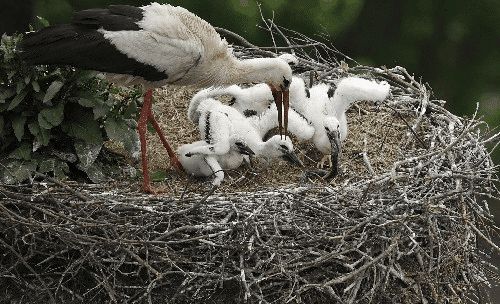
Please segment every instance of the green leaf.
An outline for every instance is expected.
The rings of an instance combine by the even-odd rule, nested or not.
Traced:
[[[100,183],[106,181],[106,176],[104,172],[103,168],[96,163],[95,163],[85,168],[79,165],[76,166],[81,170],[84,171],[92,182],[95,183]]]
[[[44,18],[40,16],[36,16],[37,19],[40,24],[44,27],[48,27],[50,25],[49,21]]]
[[[66,178],[66,174],[68,174],[70,170],[69,171],[69,167],[67,163],[59,161],[56,161],[54,166],[54,170],[53,172],[56,179],[62,180]]]
[[[98,144],[102,144],[103,140],[101,130],[99,126],[98,122],[93,119],[93,115],[86,109],[78,106],[71,109],[66,113],[67,115],[66,119],[62,125],[63,131],[68,135],[84,141],[88,143]]]
[[[42,101],[43,101],[43,99],[45,95],[45,93],[40,91],[41,92],[36,92],[33,94],[32,94],[35,100]]]
[[[138,112],[138,110],[137,103],[134,101],[130,101],[123,113],[123,117],[128,118],[135,117],[135,116]]]
[[[93,107],[94,119],[97,119],[106,116],[109,112],[111,108],[111,106],[110,106],[105,103],[101,101],[102,102],[98,103]]]
[[[48,158],[50,159],[45,159],[41,161],[39,165],[38,170],[40,173],[47,173],[52,172],[54,173],[54,177],[58,179],[64,179],[69,170],[68,164],[58,159]]]
[[[148,121],[147,126],[147,131],[151,134],[155,134],[156,132],[156,131],[150,121],[149,123]]]
[[[79,104],[84,107],[94,107],[96,103],[95,100],[94,100],[90,98],[86,98],[82,97],[83,98],[79,98],[78,101]]]
[[[15,91],[9,88],[5,89],[2,88],[1,92],[0,93],[0,103],[1,103],[5,102],[6,99],[10,98],[15,95]]]
[[[32,122],[27,125],[30,131],[30,133],[36,138],[36,142],[34,145],[38,144],[43,146],[47,146],[49,144],[50,138],[50,133],[47,129],[41,128],[37,122]]]
[[[39,165],[38,170],[40,173],[44,173],[53,172],[55,166],[56,160],[52,158],[48,158],[50,159],[45,159],[40,162]]]
[[[14,133],[16,137],[19,142],[21,141],[24,134],[24,128],[26,121],[27,118],[25,116],[19,115],[15,117],[14,117],[12,121],[12,127],[14,131]]]
[[[105,127],[106,133],[109,139],[115,141],[123,143],[125,149],[131,154],[135,152],[139,149],[137,144],[139,140],[138,135],[135,128],[131,128],[127,121],[121,118],[109,117],[105,122]]]
[[[33,173],[36,169],[36,162],[25,162],[13,160],[7,163],[4,167],[2,178],[2,182],[6,184],[13,184],[19,182],[21,182],[25,180],[30,179]]]
[[[38,93],[39,91],[40,93],[40,86],[36,80],[35,80],[31,82],[31,84],[33,88],[34,91]]]
[[[48,130],[52,128],[61,124],[64,118],[64,103],[60,103],[55,106],[41,110],[38,115],[38,122],[41,127]]]
[[[63,82],[59,81],[56,80],[55,82],[54,80],[48,88],[43,99],[43,103],[46,103],[52,100],[64,85]]]
[[[16,93],[18,94],[26,87],[26,83],[22,81],[18,81],[16,87]]]
[[[29,91],[22,91],[22,92],[14,97],[10,103],[7,109],[8,110],[10,111],[11,110],[18,106],[25,98],[28,92]]]
[[[158,170],[153,172],[152,172],[151,176],[151,180],[157,182],[163,181],[167,178],[167,174],[165,170]]]
[[[8,71],[7,74],[9,80],[11,80],[17,72],[16,70],[11,70],[13,71]],[[7,56],[6,57],[7,59]]]
[[[85,142],[81,141],[76,141],[74,145],[75,150],[78,157],[80,161],[80,165],[84,168],[88,168],[89,167],[94,163],[98,156],[100,152],[102,147],[102,143],[100,144],[89,144]]]
[[[89,70],[76,70],[75,73],[75,79],[76,77],[79,81],[80,82],[84,82],[89,80],[93,78],[97,75],[98,75],[98,72]]]
[[[28,142],[23,142],[21,145],[9,154],[9,158],[21,160],[30,160],[31,158],[31,154],[32,148],[31,144],[27,143]]]

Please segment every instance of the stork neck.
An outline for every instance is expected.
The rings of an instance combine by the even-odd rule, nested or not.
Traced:
[[[265,155],[266,147],[266,142],[264,142],[258,135],[256,136],[248,136],[246,140],[248,145],[254,152],[256,157],[261,157]]]
[[[236,60],[235,65],[234,71],[235,71],[233,75],[227,75],[233,77],[233,81],[236,83],[244,83],[267,82],[271,82],[275,68],[278,59],[274,58],[251,58],[253,59]]]

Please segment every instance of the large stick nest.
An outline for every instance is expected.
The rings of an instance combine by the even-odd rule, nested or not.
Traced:
[[[500,250],[492,240],[497,233],[486,199],[498,200],[496,169],[486,145],[497,144],[500,134],[491,132],[481,119],[457,117],[443,107],[444,102],[433,99],[429,88],[409,75],[404,68],[375,68],[357,65],[328,45],[268,23],[271,34],[283,37],[301,61],[295,70],[306,75],[313,70],[317,81],[334,83],[343,77],[352,75],[387,81],[391,84],[391,97],[382,103],[361,102],[349,111],[349,135],[341,159],[342,173],[331,183],[301,179],[298,169],[290,169],[284,164],[257,164],[256,169],[244,169],[229,173],[223,187],[211,192],[207,181],[190,181],[187,177],[171,176],[163,184],[168,194],[153,196],[139,193],[135,182],[114,182],[96,185],[57,181],[50,178],[20,186],[0,186],[0,288],[3,299],[21,302],[67,302],[230,303],[243,301],[269,303],[326,303],[453,303],[461,301],[488,302],[485,291],[497,278],[497,270],[490,264],[489,255]],[[157,113],[164,106],[170,110],[163,115],[171,139],[179,144],[197,139],[195,128],[186,121],[185,112],[192,90],[167,88],[176,94],[167,97],[161,90],[157,92]],[[274,56],[275,52],[247,47],[235,48],[239,57]],[[312,166],[320,158],[309,144],[300,144],[306,164]],[[153,147],[150,159],[160,167],[166,163],[162,150]]]

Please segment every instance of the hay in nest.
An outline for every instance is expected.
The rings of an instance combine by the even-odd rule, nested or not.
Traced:
[[[409,75],[404,68],[381,69],[357,65],[349,67],[333,58],[342,56],[333,48],[291,31],[286,31],[268,23],[273,34],[284,36],[300,61],[297,71],[314,71],[320,81],[333,82],[342,77],[353,75],[390,82],[392,95],[382,103],[361,102],[349,111],[349,134],[341,159],[342,173],[329,184],[301,179],[301,172],[284,164],[258,164],[252,169],[243,168],[229,174],[221,188],[210,192],[210,180],[196,181],[172,174],[157,186],[169,192],[156,196],[140,194],[136,182],[113,182],[97,185],[58,181],[46,176],[43,181],[19,186],[0,186],[0,249],[0,290],[5,301],[23,302],[202,303],[258,302],[263,303],[452,303],[463,301],[488,303],[487,288],[497,281],[498,272],[489,262],[489,255],[500,250],[491,239],[498,234],[485,199],[498,200],[496,168],[485,145],[498,143],[500,134],[490,132],[481,119],[457,117],[443,107],[444,102],[433,99],[429,88]],[[170,140],[178,145],[198,139],[195,127],[187,122],[185,107],[194,90],[167,88],[156,92],[155,110],[161,118]],[[170,171],[163,149],[155,142],[149,151],[152,166]],[[297,144],[307,166],[314,166],[319,156],[308,143]],[[240,47],[235,50],[243,58],[270,54],[267,50]]]

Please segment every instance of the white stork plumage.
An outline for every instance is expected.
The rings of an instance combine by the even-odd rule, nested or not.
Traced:
[[[219,101],[210,97],[215,91],[206,89],[195,94],[190,103],[188,110],[188,118],[199,126],[201,140],[182,149],[181,161],[187,172],[193,175],[207,176],[223,169],[234,169],[240,166],[243,162],[245,155],[254,154],[256,158],[274,159],[280,157],[293,164],[298,165],[303,165],[294,152],[294,148],[290,138],[277,135],[264,142],[258,132],[246,118],[234,108],[223,104]],[[223,173],[219,173],[214,180],[214,184],[219,183],[223,177]]]
[[[283,156],[284,159],[296,164],[301,164],[294,152],[293,145],[289,138],[278,135],[272,140],[264,142],[254,126],[251,122],[235,109],[230,106],[225,105],[213,98],[207,98],[200,101],[199,95],[197,93],[192,99],[188,111],[190,120],[197,124],[200,131],[200,137],[208,143],[205,145],[201,145],[192,150],[190,154],[203,154],[207,155],[214,154],[224,154],[228,152],[230,148],[230,139],[234,138],[247,146],[254,152],[256,157],[268,157],[273,158]],[[196,111],[192,109],[197,105]]]
[[[322,168],[325,162],[329,162],[331,169],[327,177],[334,177],[338,171],[338,160],[342,145],[341,143],[346,139],[348,130],[346,112],[355,101],[365,100],[370,101],[382,101],[389,95],[390,86],[385,82],[380,83],[356,77],[347,77],[339,81],[336,89],[328,84],[322,83],[307,89],[302,78],[293,77],[290,87],[289,131],[301,140],[311,140],[317,149],[325,155],[317,165]],[[271,93],[268,87],[258,85],[244,89],[234,86],[231,91],[222,92],[234,96],[232,104],[239,112],[251,114],[248,118],[263,137],[270,130],[275,127],[276,110],[269,101]],[[269,109],[261,110],[265,104],[269,105]],[[210,92],[214,96],[217,92]]]
[[[348,129],[346,111],[350,108],[353,103],[357,101],[370,101],[379,102],[385,100],[388,96],[390,92],[390,85],[385,81],[378,83],[373,80],[369,80],[357,77],[348,77],[343,79],[338,83],[333,95],[327,91],[328,100],[325,104],[326,115],[334,115],[339,120],[340,126],[340,134],[342,142],[347,137]]]
[[[31,64],[58,64],[74,66],[80,68],[105,72],[113,81],[123,85],[142,84],[146,89],[143,105],[138,124],[138,130],[140,135],[143,173],[143,189],[148,192],[152,192],[147,166],[146,145],[145,133],[147,122],[151,121],[170,157],[172,165],[180,171],[182,167],[155,119],[151,110],[152,88],[170,84],[204,87],[256,82],[265,83],[272,89],[275,102],[279,111],[285,108],[283,120],[281,113],[278,118],[281,130],[282,120],[286,131],[287,125],[288,89],[292,76],[292,71],[287,63],[277,58],[259,58],[239,60],[234,56],[231,49],[211,25],[194,14],[181,7],[152,3],[142,7],[136,7],[125,5],[112,5],[105,9],[90,9],[76,12],[71,23],[51,26],[36,32],[28,33],[19,48],[22,58]]]
[[[346,112],[354,102],[363,100],[368,101],[383,101],[389,95],[390,89],[390,85],[386,82],[377,83],[376,81],[368,80],[357,77],[348,77],[340,80],[335,89],[326,84],[319,84],[310,88],[310,96],[316,103],[312,106],[316,116],[321,116],[323,121],[318,121],[316,129],[320,129],[324,126],[326,130],[336,125],[338,126],[339,148],[341,144],[346,138],[348,133],[348,128]],[[327,160],[332,167],[332,159],[333,155],[331,152],[332,144],[328,137],[320,132],[317,136],[315,133],[314,144],[325,156],[318,164],[321,168]]]
[[[228,152],[224,154],[211,154],[207,155],[201,154],[193,154],[193,151],[197,150],[199,146],[204,146],[208,143],[202,140],[180,146],[177,150],[179,157],[179,159],[184,169],[189,175],[205,177],[214,175],[213,185],[218,186],[220,185],[224,178],[224,170],[228,170],[235,169],[241,166],[246,155],[254,155],[254,152],[242,142],[233,137],[229,138],[230,144],[230,148]]]

